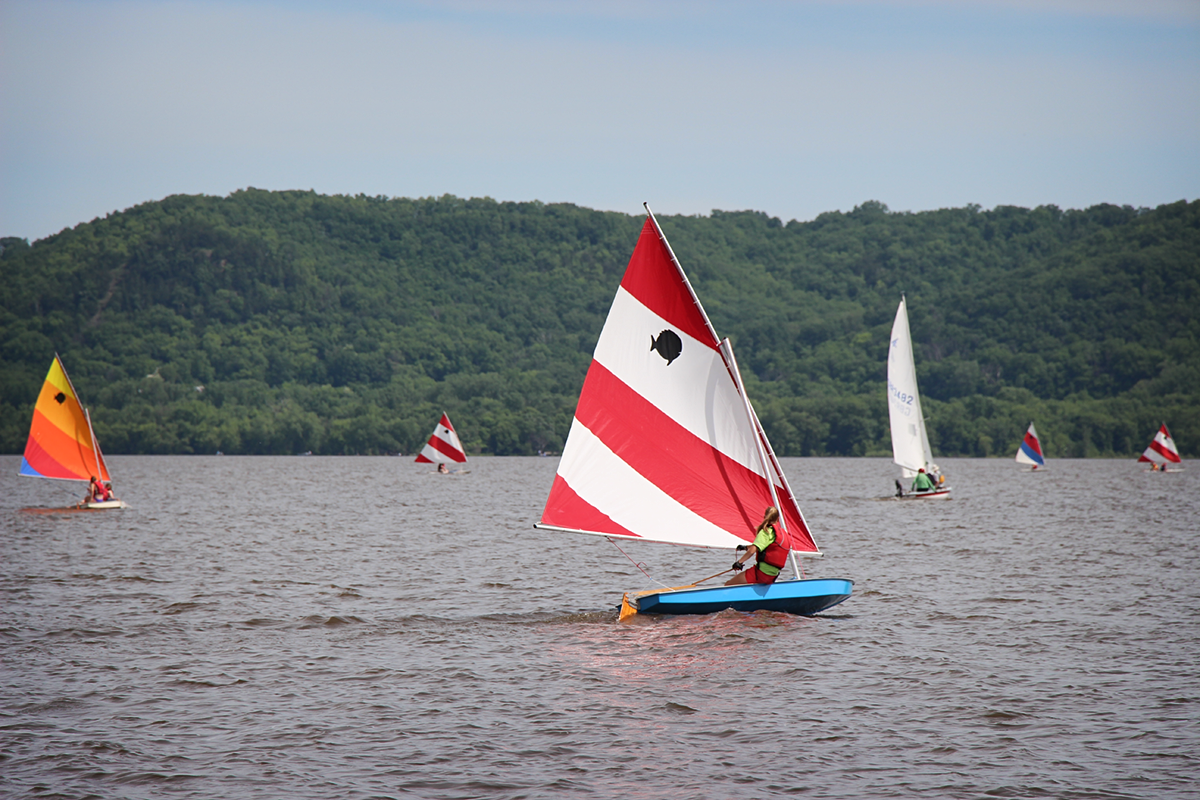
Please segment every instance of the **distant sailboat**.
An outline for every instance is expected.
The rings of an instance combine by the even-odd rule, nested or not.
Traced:
[[[438,463],[438,472],[447,472],[446,464],[465,464],[467,458],[460,440],[446,413],[444,413],[423,449],[417,456],[414,463]]]
[[[83,408],[58,355],[56,353],[36,403],[29,435],[19,471],[20,476],[60,480],[78,481],[90,484],[92,477],[105,485],[112,482],[91,423],[89,412]],[[92,500],[90,496],[77,507],[98,510],[128,507],[123,501],[114,498],[102,501]]]
[[[1170,469],[1168,465],[1181,465],[1181,458],[1167,427],[1164,422],[1150,444],[1139,458],[1137,462],[1147,462],[1152,464],[1152,469],[1163,472],[1176,470]]]
[[[906,307],[906,301],[902,296],[892,328],[887,367],[887,388],[890,425],[894,462],[900,466],[903,478],[910,483],[923,469],[936,487],[927,491],[910,491],[897,480],[897,497],[904,499],[949,499],[950,491],[932,458],[918,391],[914,354]]]
[[[553,484],[538,529],[714,548],[733,548],[753,541],[756,525],[769,505],[779,509],[778,543],[789,548],[796,580],[780,577],[776,582],[700,588],[696,585],[626,594],[622,607],[622,620],[631,613],[704,614],[726,609],[779,611],[810,616],[843,601],[851,595],[852,582],[840,579],[800,580],[795,554],[820,555],[778,461],[746,396],[728,338],[720,340],[648,207],[648,216],[597,343]]]
[[[1031,471],[1037,471],[1045,467],[1045,462],[1040,442],[1032,421],[1016,454],[1015,459],[1016,463],[1032,465]]]

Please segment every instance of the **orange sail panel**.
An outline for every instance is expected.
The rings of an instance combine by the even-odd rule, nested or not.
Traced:
[[[103,481],[109,481],[110,477],[92,432],[88,417],[81,405],[59,357],[55,356],[35,406],[31,428],[19,474],[23,476],[57,479],[87,481],[94,476]]]

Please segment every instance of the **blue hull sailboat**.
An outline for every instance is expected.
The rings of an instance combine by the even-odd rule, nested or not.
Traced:
[[[599,338],[551,490],[537,528],[548,532],[579,533],[710,548],[733,548],[754,542],[757,524],[769,506],[779,510],[775,543],[787,553],[775,582],[701,588],[697,585],[625,594],[621,619],[634,613],[705,614],[725,609],[815,614],[849,598],[853,584],[847,580],[803,580],[797,557],[821,555],[743,386],[729,340],[719,338],[648,206],[647,218]]]

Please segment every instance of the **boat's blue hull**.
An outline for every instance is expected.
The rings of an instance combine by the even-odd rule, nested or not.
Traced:
[[[849,598],[854,582],[841,579],[811,579],[806,580],[779,581],[772,584],[748,584],[679,590],[643,595],[636,599],[638,611],[642,613],[675,614],[706,614],[728,609],[750,612],[764,610],[803,615],[817,614]]]

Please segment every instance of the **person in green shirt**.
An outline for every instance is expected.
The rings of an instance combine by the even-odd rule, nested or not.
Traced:
[[[751,583],[760,583],[769,584],[774,582],[787,558],[788,550],[777,544],[777,524],[780,516],[777,507],[767,507],[762,521],[756,529],[753,543],[747,547],[739,546],[739,550],[745,549],[745,553],[734,562],[732,567],[737,573],[724,585],[733,585]],[[753,556],[757,560],[754,565],[742,572],[743,564]]]
[[[917,492],[923,492],[930,491],[936,488],[935,485],[926,472],[922,467],[914,478],[912,486],[912,491]]]

